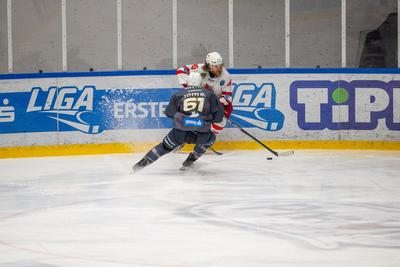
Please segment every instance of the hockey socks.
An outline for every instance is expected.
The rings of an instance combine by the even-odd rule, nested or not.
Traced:
[[[180,170],[184,170],[190,168],[197,159],[203,155],[212,144],[210,145],[196,145],[193,152],[190,153],[186,160],[182,163],[182,168],[181,166]]]
[[[162,156],[170,152],[175,148],[171,149],[169,148],[171,147],[167,147],[164,142],[162,142],[149,151],[140,161],[133,166],[133,170],[134,172],[139,170],[149,165],[160,158]]]

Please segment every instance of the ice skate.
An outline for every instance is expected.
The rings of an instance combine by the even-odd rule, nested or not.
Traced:
[[[194,155],[193,153],[190,153],[186,160],[182,163],[182,168],[181,166],[180,170],[186,170],[192,168],[193,166],[194,161],[196,161],[197,160]]]
[[[139,171],[145,167],[150,164],[144,157],[143,159],[142,159],[132,167],[132,169],[134,173]]]

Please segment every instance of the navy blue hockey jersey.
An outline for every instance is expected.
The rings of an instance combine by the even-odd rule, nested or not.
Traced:
[[[202,88],[189,88],[176,93],[172,96],[166,109],[165,115],[173,119],[174,128],[187,131],[206,132],[210,131],[211,123],[217,123],[222,121],[224,112],[223,106],[218,99],[218,97],[212,92]]]

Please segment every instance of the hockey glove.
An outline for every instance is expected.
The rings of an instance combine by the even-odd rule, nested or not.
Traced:
[[[223,105],[224,109],[224,113],[225,117],[229,119],[230,116],[232,112],[233,108],[232,103],[224,98],[225,97],[220,97],[219,100]]]

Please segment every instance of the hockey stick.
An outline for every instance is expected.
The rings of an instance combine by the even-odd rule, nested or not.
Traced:
[[[184,145],[182,145],[180,146],[175,149],[174,150],[175,153],[181,153],[186,154],[189,152],[182,152],[182,150],[180,149],[182,149]],[[222,154],[223,156],[223,153],[216,150],[214,148],[210,147],[210,150],[217,155],[221,156]]]
[[[294,154],[294,152],[293,150],[289,151],[278,152],[270,148],[266,145],[260,141],[255,137],[245,130],[240,126],[231,120],[229,118],[228,120],[233,126],[237,128],[245,134],[251,138],[263,147],[273,154],[278,157],[285,156],[289,156]]]
[[[223,155],[223,153],[215,150],[213,147],[210,147],[210,148],[215,154],[219,155]]]

